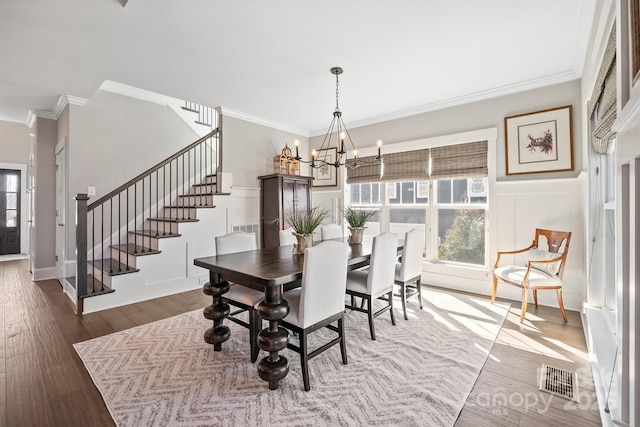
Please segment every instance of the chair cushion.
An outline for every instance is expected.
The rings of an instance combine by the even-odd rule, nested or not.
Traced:
[[[353,271],[347,273],[347,280],[346,289],[356,292],[367,294],[367,284],[369,269],[365,267],[365,269]]]
[[[233,284],[227,293],[223,294],[223,298],[225,298],[231,302],[237,302],[244,305],[249,306],[253,306],[257,303],[264,299],[264,292],[258,291],[241,285]]]
[[[527,258],[528,261],[545,260],[553,259],[562,256],[562,253],[554,253],[543,250],[540,250],[536,248],[532,248],[528,251]],[[543,263],[533,263],[531,267],[540,270],[553,276],[557,274],[559,270],[561,265],[561,260],[556,262],[550,263],[541,264]]]
[[[517,286],[522,286],[522,281],[527,271],[527,267],[511,266],[496,268],[493,272],[494,275],[509,284]],[[562,282],[560,278],[555,275],[549,275],[548,273],[532,268],[530,271],[528,278],[528,284],[524,284],[525,287],[532,288],[538,286],[561,286]]]
[[[301,323],[299,317],[299,312],[301,292],[301,288],[297,288],[283,293],[283,298],[288,302],[289,306],[289,313],[283,320],[287,322],[302,328],[305,327]]]

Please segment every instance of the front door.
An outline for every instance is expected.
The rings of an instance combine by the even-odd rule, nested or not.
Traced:
[[[20,170],[12,170],[0,169],[0,255],[20,253]]]

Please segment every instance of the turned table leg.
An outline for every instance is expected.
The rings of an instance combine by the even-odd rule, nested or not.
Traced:
[[[228,340],[230,336],[230,329],[226,326],[222,324],[223,319],[229,315],[230,309],[229,305],[222,300],[222,295],[229,290],[229,283],[225,281],[216,273],[210,271],[210,281],[203,286],[203,293],[212,297],[212,304],[204,308],[203,314],[205,318],[213,321],[213,326],[205,331],[204,336],[205,343],[214,344],[214,351],[221,351],[222,347],[222,343]]]
[[[258,371],[260,378],[269,383],[269,387],[272,391],[278,388],[278,382],[286,376],[289,370],[288,359],[277,352],[287,348],[289,332],[283,328],[279,327],[279,320],[283,319],[289,313],[289,306],[286,300],[283,299],[283,293],[282,286],[266,287],[265,298],[258,306],[258,313],[262,319],[268,320],[269,324],[268,328],[261,330],[257,339],[259,348],[270,353],[258,363]]]

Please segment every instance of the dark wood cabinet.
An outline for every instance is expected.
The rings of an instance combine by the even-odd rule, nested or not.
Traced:
[[[313,177],[281,174],[272,174],[258,177],[261,181],[261,230],[262,246],[266,248],[279,246],[279,231],[289,227],[286,219],[293,210],[308,212],[311,207],[311,185]]]

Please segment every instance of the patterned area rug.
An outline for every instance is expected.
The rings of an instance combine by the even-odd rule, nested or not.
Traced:
[[[348,365],[342,365],[338,345],[309,361],[311,391],[304,392],[298,355],[290,350],[283,351],[290,364],[290,372],[276,391],[269,391],[266,383],[259,379],[256,366],[249,361],[248,330],[230,322],[231,336],[219,353],[203,341],[203,333],[210,324],[199,310],[83,342],[74,345],[118,426],[339,426],[366,425],[389,426],[452,426],[466,400],[491,349],[509,308],[508,303],[491,305],[488,299],[424,289],[424,311],[419,310],[415,299],[409,303],[411,310],[409,322],[403,319],[399,300],[396,305],[396,326],[392,326],[388,314],[375,319],[377,341],[370,339],[365,313],[348,312],[346,317]],[[327,338],[331,332],[319,331],[310,337],[310,349],[320,334]]]

